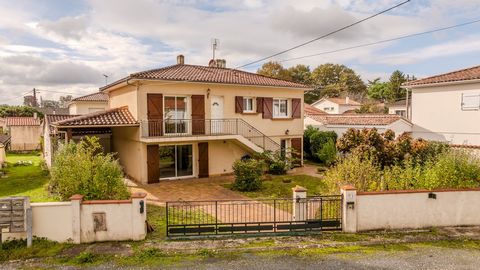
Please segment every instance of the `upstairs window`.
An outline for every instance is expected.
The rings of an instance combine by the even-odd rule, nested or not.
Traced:
[[[273,117],[276,118],[287,118],[288,116],[288,100],[286,99],[273,99]]]
[[[462,94],[462,98],[461,105],[462,110],[479,110],[480,108],[480,94]]]
[[[243,112],[250,113],[254,112],[254,99],[251,97],[243,97]]]

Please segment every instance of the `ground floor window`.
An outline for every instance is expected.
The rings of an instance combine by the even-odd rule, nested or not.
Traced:
[[[160,178],[172,178],[189,176],[193,176],[193,149],[192,145],[171,145],[167,146],[159,146],[160,166]]]

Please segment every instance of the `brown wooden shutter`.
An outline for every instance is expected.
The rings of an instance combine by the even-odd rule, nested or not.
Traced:
[[[209,175],[209,165],[208,146],[208,142],[200,142],[202,143],[198,143],[199,157],[199,177],[208,177]]]
[[[195,135],[205,134],[205,99],[204,95],[192,95],[191,99],[192,101],[192,134]]]
[[[292,118],[301,118],[301,99],[297,98],[293,98],[295,99],[292,99]]]
[[[147,116],[148,120],[149,136],[163,136],[163,94],[147,94]]]
[[[257,113],[262,113],[263,111],[263,98],[261,97],[257,97],[256,100],[256,109]]]
[[[236,96],[235,99],[235,113],[243,113],[243,97],[241,96]]]
[[[262,118],[265,119],[272,119],[273,115],[272,111],[273,105],[273,98],[269,98],[265,97],[263,99],[263,103]]]
[[[157,145],[147,145],[147,164],[148,178],[147,180],[149,184],[152,183],[158,183],[159,181],[160,176],[159,155],[159,146]]]
[[[298,160],[295,163],[295,165],[301,165],[302,163],[302,155],[303,149],[302,138],[292,138],[291,141],[291,147],[294,151],[291,156]]]

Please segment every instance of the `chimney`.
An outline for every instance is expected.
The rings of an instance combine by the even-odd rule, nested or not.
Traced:
[[[208,64],[209,67],[216,67],[217,66],[217,62],[213,59],[211,59]]]
[[[184,56],[182,55],[178,55],[177,58],[177,64],[182,65],[184,65],[185,61]]]
[[[345,99],[347,106],[349,103],[349,98],[348,95]]]
[[[224,59],[217,59],[216,62],[216,66],[220,68],[226,68],[226,60]]]

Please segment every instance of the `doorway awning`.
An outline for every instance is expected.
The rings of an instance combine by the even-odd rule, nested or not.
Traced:
[[[72,128],[100,128],[123,127],[132,127],[139,126],[139,123],[135,119],[128,109],[128,106],[121,107],[115,108],[100,112],[96,112],[84,115],[74,117],[62,120],[52,123],[52,126],[59,129]]]

